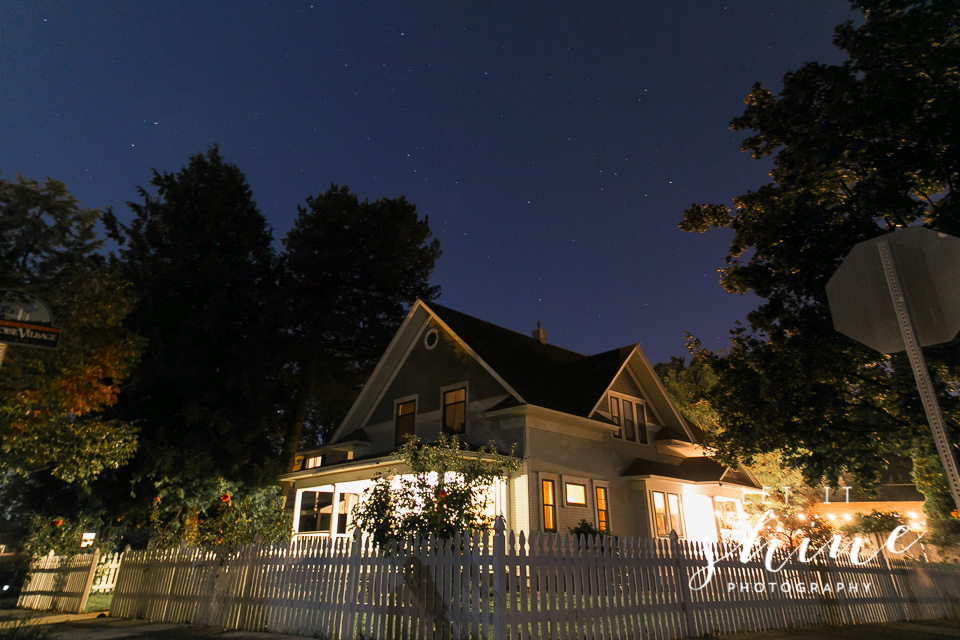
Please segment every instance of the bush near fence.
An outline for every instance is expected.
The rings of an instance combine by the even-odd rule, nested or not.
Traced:
[[[736,555],[716,563],[713,579],[702,589],[691,589],[690,578],[706,565],[704,545],[683,541],[611,538],[575,540],[569,536],[505,534],[500,520],[494,535],[423,541],[407,540],[382,552],[362,537],[301,537],[282,547],[251,545],[226,556],[189,548],[130,552],[124,556],[110,612],[111,616],[333,638],[492,638],[496,640],[536,638],[675,638],[824,624],[846,624],[935,618],[960,614],[960,566],[912,563],[880,555],[862,566],[845,559],[787,563],[782,571],[772,575],[758,558],[742,564]],[[739,587],[769,583],[809,585],[803,592]],[[836,584],[872,585],[868,588],[836,590]],[[725,549],[713,547],[717,558]]]

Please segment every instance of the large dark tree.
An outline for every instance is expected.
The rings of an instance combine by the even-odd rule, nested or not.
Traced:
[[[418,298],[430,301],[440,290],[428,282],[440,250],[438,240],[432,240],[427,217],[419,218],[415,205],[402,198],[361,201],[345,187],[332,186],[326,193],[306,199],[306,207],[301,207],[294,227],[284,239],[286,276],[283,289],[286,306],[291,310],[289,332],[293,344],[292,375],[295,389],[287,415],[283,460],[288,469],[302,440],[322,440],[336,426],[397,329],[407,308]]]
[[[736,198],[732,208],[721,205],[695,205],[685,213],[682,229],[701,232],[713,227],[730,227],[735,233],[721,281],[731,293],[752,291],[766,301],[747,317],[749,326],[734,330],[732,348],[721,356],[700,352],[720,378],[710,401],[720,416],[719,452],[729,460],[749,460],[758,453],[779,450],[813,482],[851,470],[864,482],[875,481],[892,455],[914,452],[916,477],[930,500],[944,495],[936,457],[905,356],[883,356],[833,331],[824,285],[854,244],[901,226],[920,224],[960,236],[960,204],[955,190],[960,174],[960,37],[955,0],[863,0],[850,3],[863,13],[863,21],[839,26],[833,42],[850,56],[842,65],[808,64],[784,76],[779,96],[757,85],[746,99],[747,110],[732,122],[732,129],[751,132],[741,147],[758,159],[773,156],[772,182]],[[925,349],[956,442],[958,410],[955,389],[960,379],[959,343]]]
[[[130,325],[149,340],[134,386],[122,408],[142,426],[141,447],[137,460],[137,473],[152,483],[215,477],[258,483],[271,478],[279,448],[278,418],[270,383],[278,362],[277,333],[280,314],[275,307],[276,263],[270,232],[254,201],[243,173],[212,148],[204,155],[195,155],[179,173],[153,173],[154,195],[141,188],[142,203],[130,203],[135,217],[127,233],[129,244],[121,253],[127,272],[141,298]]]

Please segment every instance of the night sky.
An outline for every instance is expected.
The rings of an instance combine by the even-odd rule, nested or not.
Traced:
[[[755,81],[777,92],[783,74],[809,60],[836,63],[843,57],[831,44],[833,27],[854,16],[842,0],[789,0],[430,2],[26,2],[0,2],[0,173],[6,178],[61,179],[85,207],[111,207],[125,220],[138,185],[148,186],[152,170],[175,171],[213,144],[244,172],[278,244],[296,217],[297,204],[337,183],[368,199],[406,195],[429,220],[444,252],[434,274],[442,304],[527,334],[541,321],[551,343],[588,354],[639,341],[653,363],[684,353],[683,332],[689,330],[715,351],[729,344],[727,331],[758,303],[756,298],[728,294],[717,284],[730,236],[723,232],[687,235],[677,228],[684,209],[694,202],[723,203],[768,181],[769,166],[738,151],[743,135],[727,128]]]

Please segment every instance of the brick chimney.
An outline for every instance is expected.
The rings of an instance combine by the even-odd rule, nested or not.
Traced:
[[[537,322],[537,327],[532,333],[532,337],[538,340],[543,344],[547,344],[546,331],[542,329],[540,321]]]

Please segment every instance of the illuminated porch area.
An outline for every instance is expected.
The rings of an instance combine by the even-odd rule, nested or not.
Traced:
[[[642,459],[635,460],[623,475],[631,480],[632,488],[643,495],[649,518],[649,530],[652,537],[668,537],[673,530],[682,538],[695,541],[718,542],[738,542],[745,537],[750,527],[744,510],[745,496],[762,493],[762,489],[749,472],[732,470],[704,457],[686,459],[676,465]]]
[[[296,497],[294,503],[293,536],[348,536],[353,535],[354,524],[352,516],[353,509],[365,499],[365,492],[376,483],[371,479],[360,479],[307,486],[296,486]],[[506,517],[509,512],[509,489],[510,481],[498,479],[476,498],[485,504],[483,514],[492,520],[499,515]],[[403,475],[391,477],[391,482],[409,481],[413,477]],[[438,483],[436,477],[428,479],[428,486],[436,486]]]

